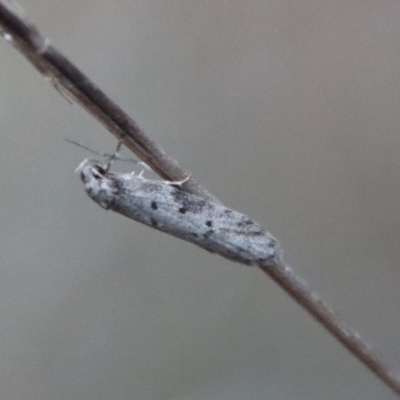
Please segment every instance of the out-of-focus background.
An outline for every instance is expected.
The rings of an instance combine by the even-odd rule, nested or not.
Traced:
[[[226,204],[258,220],[282,242],[286,261],[383,355],[400,365],[400,78],[400,4],[397,0],[283,1],[89,0],[85,1],[21,0],[22,7],[45,35],[132,116],[145,131]],[[181,400],[248,399],[395,399],[394,395],[260,271],[229,262],[188,244],[101,209],[87,197],[74,170],[88,153],[63,141],[66,137],[102,151],[114,151],[116,140],[76,104],[72,106],[7,43],[0,41],[0,222],[0,394],[6,400],[102,399]]]

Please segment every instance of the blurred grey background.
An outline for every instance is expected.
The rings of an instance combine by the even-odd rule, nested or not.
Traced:
[[[85,1],[21,0],[22,7],[45,35],[132,116],[145,131],[226,204],[258,220],[282,242],[286,261],[384,356],[400,363],[400,132],[400,50],[400,3],[396,0],[280,1],[89,0]],[[66,137],[102,151],[113,151],[117,141],[77,105],[71,105],[6,42],[0,41],[0,184],[1,188],[0,293],[0,397],[7,400],[100,399],[182,400],[225,399],[390,399],[397,398],[260,271],[232,263],[100,208],[88,199],[74,170],[88,153],[63,141]]]

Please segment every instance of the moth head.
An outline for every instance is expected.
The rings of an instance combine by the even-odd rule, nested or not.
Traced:
[[[99,179],[104,177],[107,171],[105,165],[96,160],[90,159],[86,159],[80,163],[76,170],[76,173],[80,174],[81,179],[86,185],[90,180],[95,179]]]

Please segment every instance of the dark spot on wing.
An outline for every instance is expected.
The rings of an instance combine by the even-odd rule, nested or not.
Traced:
[[[212,230],[208,230],[207,232],[203,234],[203,237],[206,239],[210,238],[214,233],[214,231]]]
[[[156,227],[154,228],[158,227],[158,224],[156,220],[152,219],[150,221],[152,227]]]
[[[145,192],[150,193],[155,192],[159,192],[163,186],[162,187],[162,183],[160,183],[152,181],[146,181],[148,182],[143,182],[142,187]]]
[[[151,203],[151,207],[153,210],[157,210],[158,208],[157,202],[156,201],[152,201]]]
[[[174,190],[170,192],[173,197],[175,202],[179,205],[179,212],[184,213],[189,212],[194,214],[203,213],[204,211],[213,207],[213,204],[195,196],[187,193],[181,190],[174,188]]]
[[[112,191],[114,195],[118,196],[120,193],[124,191],[124,183],[119,179],[113,176],[110,176],[108,179],[109,186]]]
[[[265,233],[264,229],[260,228],[261,229],[250,231],[248,233],[249,235],[256,236],[261,236],[265,235]]]

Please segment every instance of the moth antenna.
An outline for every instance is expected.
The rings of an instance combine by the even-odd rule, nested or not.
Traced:
[[[108,172],[113,163],[117,161],[129,162],[143,166],[146,170],[150,170],[150,168],[147,164],[142,161],[135,160],[130,158],[125,158],[120,156],[119,153],[123,143],[119,141],[115,153],[109,153],[97,151],[85,146],[78,142],[68,139],[64,140],[79,147],[93,154],[103,157],[107,158],[108,160],[105,167],[106,172]]]

